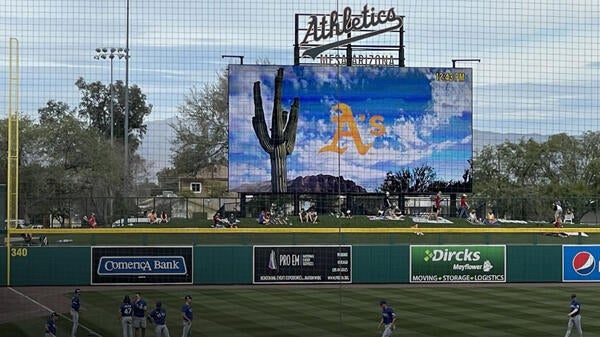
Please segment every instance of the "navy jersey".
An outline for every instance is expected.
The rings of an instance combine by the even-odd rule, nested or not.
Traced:
[[[50,318],[46,323],[46,332],[49,332],[55,335],[56,335],[56,324],[54,320],[55,319]]]
[[[133,306],[129,303],[122,303],[120,307],[120,313],[122,317],[131,317],[133,312]]]
[[[80,299],[78,295],[76,295],[72,297],[71,304],[71,308],[75,310],[75,311],[79,311],[80,305]]]
[[[158,325],[162,325],[166,324],[166,312],[163,308],[158,308],[154,310],[149,314],[155,324]]]
[[[382,310],[382,320],[383,324],[387,325],[392,323],[394,316],[395,318],[395,313],[393,309],[389,306],[383,309]]]
[[[145,315],[145,310],[147,309],[147,305],[145,301],[142,299],[135,301],[133,307],[133,315],[136,317],[144,317]]]
[[[580,314],[580,303],[576,300],[572,300],[570,304],[570,308],[569,313],[573,312],[575,309],[575,311],[572,315],[571,313],[571,317],[574,317]]]
[[[181,311],[185,316],[187,319],[191,321],[193,318],[192,310],[192,306],[187,304],[184,304],[181,309]]]

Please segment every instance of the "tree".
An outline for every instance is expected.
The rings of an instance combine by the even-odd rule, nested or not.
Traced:
[[[90,207],[96,211],[101,220],[106,220],[110,212],[110,206],[109,197],[113,197],[115,192],[122,184],[122,167],[121,152],[114,148],[99,130],[78,119],[75,109],[70,109],[68,105],[61,102],[49,101],[44,108],[39,109],[40,122],[38,128],[40,133],[39,142],[42,153],[37,162],[37,175],[46,177],[44,181],[37,183],[34,190],[29,191],[33,200],[43,200],[41,210],[48,208],[63,218],[70,214],[65,210],[73,207],[63,203],[71,203],[71,199],[85,199],[90,201]]]
[[[228,103],[227,75],[223,73],[218,75],[216,83],[206,84],[200,88],[192,87],[186,96],[184,104],[178,107],[179,114],[175,122],[171,124],[175,131],[176,135],[172,145],[173,155],[172,159],[177,172],[194,176],[202,169],[212,165],[226,165],[228,152]]]
[[[560,200],[564,209],[569,208],[575,210],[575,222],[596,206],[592,202],[600,192],[600,138],[600,132],[587,132],[581,137],[575,137],[564,134],[552,135],[546,142],[540,143],[533,140],[522,140],[517,143],[506,142],[497,146],[484,148],[475,159],[473,175],[475,183],[474,190],[478,198],[485,200],[500,214],[506,213],[516,217],[542,219],[551,217],[551,202]]]
[[[395,193],[409,193],[413,192],[418,193],[423,193],[430,192],[436,183],[436,174],[433,168],[427,164],[422,166],[413,168],[412,170],[405,168],[395,173],[388,172],[384,181],[380,187],[380,190]]]
[[[110,87],[103,84],[99,81],[87,83],[83,78],[79,78],[75,83],[81,94],[81,101],[78,108],[78,113],[90,127],[96,129],[107,139],[110,137],[111,129],[110,107],[111,99],[113,100],[113,123],[112,127],[115,140],[123,140],[124,136],[125,106],[125,84],[121,81],[116,81],[113,85],[113,93],[111,97]],[[129,108],[128,133],[129,137],[128,142],[131,153],[135,153],[140,145],[147,130],[147,126],[143,120],[151,113],[153,105],[146,103],[147,97],[137,85],[129,86],[128,104]]]

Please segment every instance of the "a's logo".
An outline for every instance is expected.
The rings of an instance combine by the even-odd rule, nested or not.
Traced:
[[[342,155],[347,150],[347,146],[340,146],[339,142],[342,137],[347,137],[351,138],[357,150],[360,155],[365,155],[373,145],[373,143],[363,143],[356,120],[350,107],[343,103],[339,103],[332,107],[332,112],[339,111],[339,114],[334,115],[331,117],[331,121],[337,124],[336,130],[331,143],[322,147],[319,151],[319,153],[326,152],[335,152]],[[375,115],[368,120],[370,127],[369,133],[374,136],[382,136],[385,132],[385,127],[383,124],[383,116]],[[358,122],[364,122],[366,117],[362,114],[358,116]]]
[[[583,251],[576,254],[573,258],[572,263],[572,267],[574,271],[578,274],[582,276],[586,276],[590,274],[595,270],[596,262],[594,257],[590,252]]]
[[[322,52],[337,47],[342,46],[400,28],[403,24],[403,17],[396,14],[393,7],[386,10],[376,11],[375,7],[370,8],[365,4],[359,15],[353,14],[351,7],[346,7],[341,14],[336,11],[331,12],[328,16],[322,16],[312,15],[309,22],[306,30],[306,34],[301,44],[307,44],[344,35],[350,36],[352,32],[369,30],[369,32],[361,35],[351,37],[327,44],[321,45],[307,50],[302,54],[314,58]],[[396,23],[392,26],[377,30],[373,27],[391,22]]]

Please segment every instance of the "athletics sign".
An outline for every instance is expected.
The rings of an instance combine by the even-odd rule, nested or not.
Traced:
[[[390,32],[398,32],[400,37],[399,41],[393,45],[380,41],[370,42],[370,48],[377,47],[372,50],[383,51],[391,51],[398,50],[399,65],[404,67],[403,56],[403,31],[404,17],[396,14],[394,7],[381,10],[364,5],[360,12],[353,11],[351,7],[344,8],[342,12],[333,11],[328,14],[296,14],[295,64],[298,65],[300,57],[309,57],[314,59],[326,50],[345,50],[347,59],[347,65],[356,64],[359,59],[352,56],[352,47],[356,50],[366,50],[356,42]],[[321,64],[328,63],[330,55],[324,59],[320,59]],[[385,53],[378,57],[393,57],[392,55]],[[306,27],[302,27],[302,19],[306,20]],[[329,44],[326,40],[332,40]],[[299,54],[302,49],[302,55]]]
[[[192,260],[193,254],[192,247],[141,247],[92,247],[92,268],[91,283],[114,284],[152,284],[156,283],[167,284],[192,284]]]
[[[294,245],[290,246],[253,246],[254,284],[295,283],[352,283],[352,251],[350,245],[338,246],[315,246]]]
[[[506,245],[483,245],[479,246],[467,245],[419,245],[410,247],[410,271],[409,275],[411,283],[458,283],[481,282],[506,282]]]

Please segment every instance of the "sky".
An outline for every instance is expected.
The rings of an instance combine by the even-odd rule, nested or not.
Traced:
[[[117,0],[7,0],[0,15],[0,92],[0,115],[6,117],[9,49],[8,40],[12,37],[19,39],[19,111],[34,118],[49,99],[64,101],[75,107],[80,97],[74,85],[77,78],[108,83],[110,78],[110,62],[94,60],[95,49],[99,47],[125,47],[127,40],[130,49],[129,82],[141,87],[153,109],[149,120],[157,123],[174,117],[191,88],[215,82],[217,74],[225,72],[229,63],[239,63],[239,58],[223,58],[222,55],[244,55],[244,64],[252,64],[266,60],[273,64],[289,65],[293,63],[294,17],[301,13],[325,14],[348,7],[358,13],[367,3],[362,1],[292,0],[153,1]],[[600,54],[600,8],[596,0],[476,1],[409,0],[400,2],[384,0],[367,2],[378,11],[393,8],[396,14],[404,16],[404,40],[406,67],[451,67],[453,59],[477,59],[481,61],[457,61],[456,66],[473,68],[473,129],[491,132],[550,135],[562,132],[572,135],[599,130]],[[159,166],[169,166],[171,152],[169,141],[141,148]],[[125,79],[125,61],[116,59],[113,63],[113,79]],[[397,38],[388,37],[390,43],[397,43]],[[125,24],[129,16],[129,34]]]

